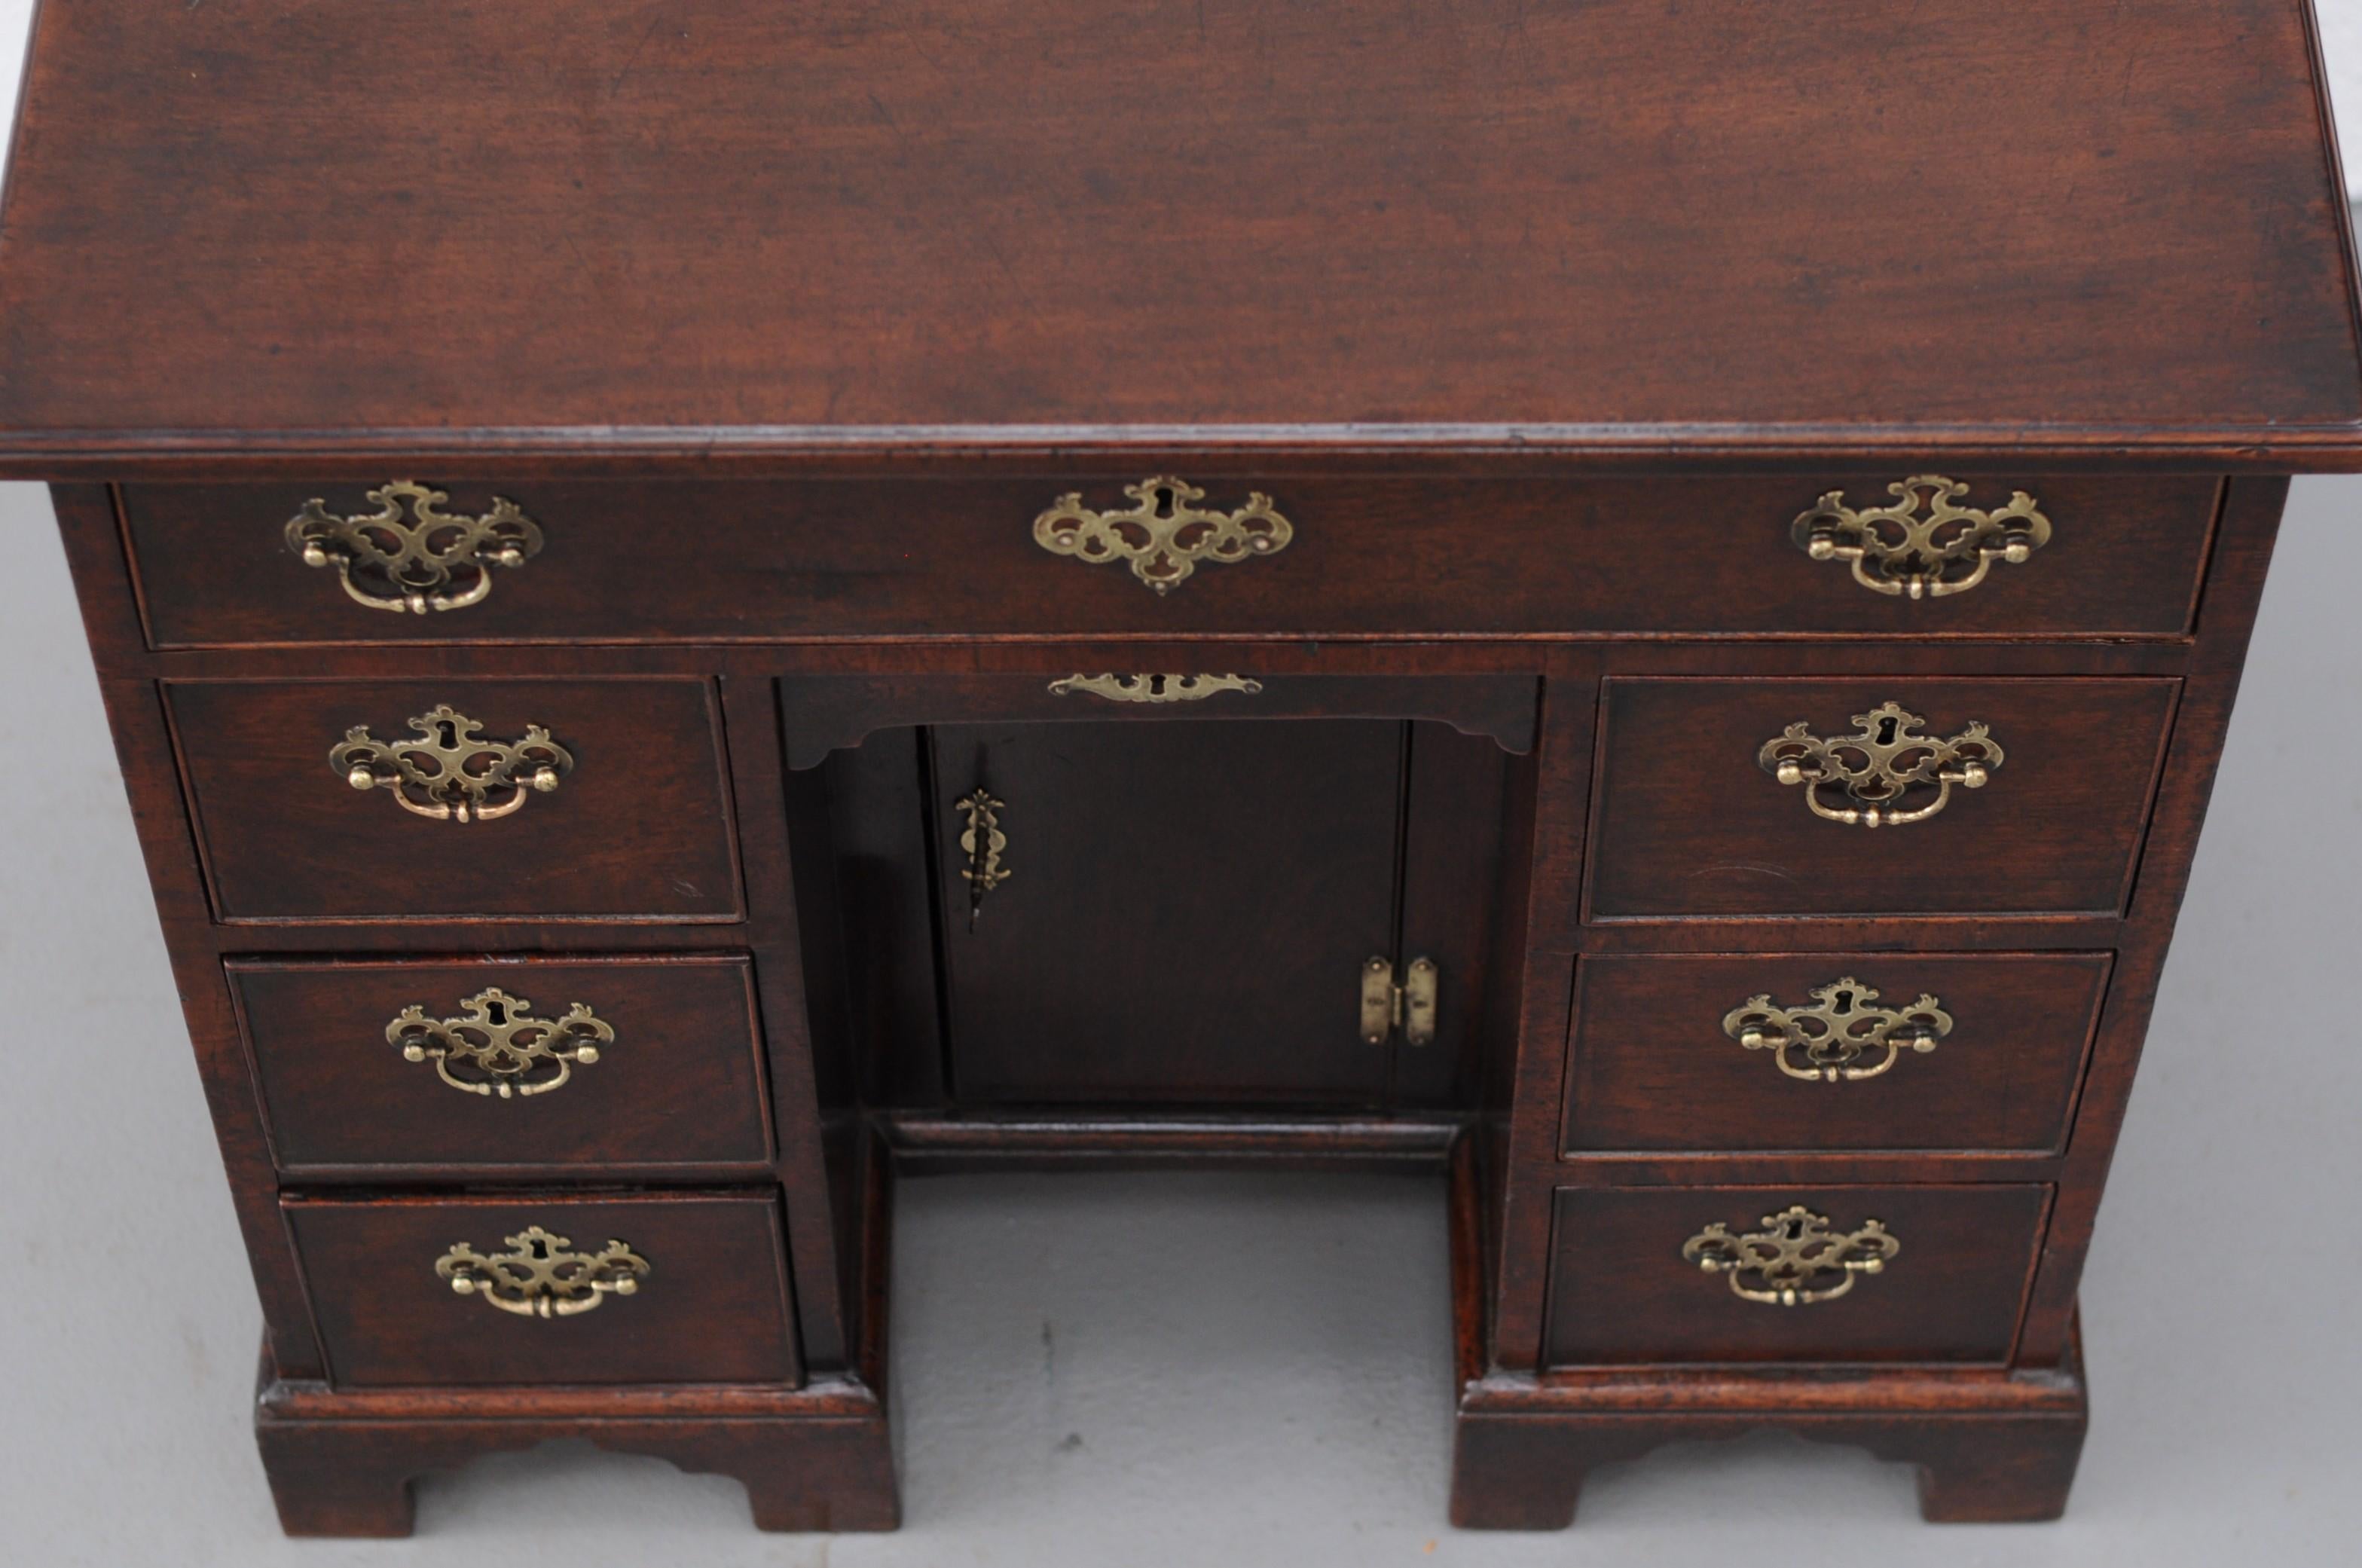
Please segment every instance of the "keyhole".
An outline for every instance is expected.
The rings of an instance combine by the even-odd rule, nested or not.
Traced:
[[[447,749],[456,748],[456,727],[454,722],[446,720],[437,722],[437,729],[442,747]]]
[[[1850,990],[1841,990],[1836,995],[1834,1010],[1840,1014],[1849,1014],[1854,1004],[1855,993]]]
[[[1152,696],[1161,696],[1165,693],[1167,678],[1160,673],[1149,676],[1149,691]]]
[[[1881,720],[1877,734],[1878,743],[1882,745],[1893,744],[1897,731],[1898,722],[1896,718],[1890,715]]]
[[[490,1021],[495,1025],[505,1025],[508,1021],[503,1002],[494,1001],[488,1006],[487,1015]]]

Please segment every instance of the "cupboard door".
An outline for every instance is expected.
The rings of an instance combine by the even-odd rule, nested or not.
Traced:
[[[1381,721],[1206,722],[1169,725],[1104,723],[938,727],[933,733],[933,775],[953,1098],[961,1103],[1241,1104],[1371,1107],[1385,1098],[1393,1044],[1367,1043],[1358,1031],[1359,977],[1369,957],[1394,955],[1400,806],[1407,725]],[[1001,880],[971,910],[964,800],[981,789],[997,803]]]

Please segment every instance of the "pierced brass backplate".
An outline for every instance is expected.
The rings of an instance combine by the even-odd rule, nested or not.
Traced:
[[[579,1315],[597,1309],[609,1295],[632,1296],[651,1272],[650,1264],[621,1241],[611,1240],[595,1254],[572,1252],[570,1240],[536,1225],[503,1239],[511,1251],[487,1257],[464,1242],[453,1245],[436,1261],[436,1271],[459,1296],[477,1295],[495,1309],[516,1315],[546,1319]]]
[[[1947,740],[1917,734],[1925,720],[1890,701],[1871,712],[1852,716],[1858,733],[1826,741],[1813,734],[1805,722],[1794,723],[1759,750],[1759,764],[1784,785],[1805,785],[1809,810],[1825,820],[1872,828],[1921,822],[1945,810],[1954,786],[1981,790],[2004,757],[1982,723],[1974,722]]]
[[[462,1016],[432,1021],[419,1003],[408,1005],[386,1026],[386,1039],[413,1064],[432,1060],[443,1083],[468,1093],[505,1099],[529,1097],[558,1089],[568,1081],[574,1065],[594,1065],[615,1038],[614,1029],[579,1001],[555,1021],[532,1017],[530,1001],[491,988],[460,1002]]]
[[[1423,956],[1413,960],[1398,987],[1392,964],[1383,956],[1372,956],[1363,966],[1360,1000],[1360,1032],[1366,1043],[1382,1044],[1399,1028],[1406,1043],[1418,1047],[1430,1043],[1436,1037],[1439,971],[1434,962]]]
[[[2008,505],[1990,512],[1955,505],[1970,487],[1939,475],[1916,475],[1887,486],[1899,503],[1858,511],[1844,504],[1844,491],[1829,491],[1793,523],[1794,543],[1816,560],[1846,560],[1856,581],[1878,593],[1917,600],[1967,592],[1984,580],[1994,560],[2021,565],[2050,540],[2051,524],[2025,491],[2014,491]]]
[[[1079,491],[1064,494],[1033,522],[1033,537],[1043,548],[1094,564],[1126,559],[1134,577],[1162,597],[1192,575],[1200,561],[1228,564],[1283,551],[1293,537],[1293,526],[1264,492],[1250,492],[1245,505],[1227,513],[1198,508],[1206,492],[1173,476],[1155,476],[1123,489],[1137,503],[1129,509],[1098,512],[1083,506]]]
[[[1814,1005],[1791,1009],[1773,1005],[1768,993],[1756,995],[1725,1016],[1722,1026],[1726,1033],[1749,1050],[1771,1050],[1780,1072],[1803,1081],[1858,1081],[1887,1073],[1904,1047],[1920,1054],[1931,1053],[1953,1028],[1953,1020],[1932,994],[1922,993],[1911,1005],[1899,1010],[1873,1006],[1882,993],[1849,976],[1811,989]]]
[[[1832,1233],[1827,1218],[1798,1205],[1762,1218],[1763,1231],[1735,1237],[1722,1222],[1711,1223],[1683,1244],[1681,1256],[1706,1272],[1725,1274],[1733,1295],[1749,1302],[1792,1307],[1835,1299],[1850,1292],[1859,1275],[1878,1274],[1900,1252],[1902,1243],[1874,1219],[1849,1233]]]
[[[380,742],[365,725],[354,726],[330,752],[330,767],[358,790],[385,788],[406,811],[429,818],[460,822],[494,820],[519,810],[530,792],[551,792],[574,765],[572,755],[538,724],[529,725],[524,736],[513,744],[481,739],[480,723],[445,704],[406,721],[420,739]]]
[[[1115,702],[1156,704],[1199,701],[1227,691],[1251,695],[1263,691],[1261,681],[1233,674],[1076,674],[1049,682],[1048,692],[1063,697],[1079,691]]]
[[[366,492],[379,512],[349,515],[330,513],[320,498],[309,499],[284,527],[287,544],[312,568],[335,567],[346,593],[361,605],[398,613],[447,612],[480,602],[491,591],[491,568],[519,568],[543,547],[539,526],[507,498],[495,497],[491,511],[477,516],[446,514],[437,509],[449,500],[447,493],[405,479]]]

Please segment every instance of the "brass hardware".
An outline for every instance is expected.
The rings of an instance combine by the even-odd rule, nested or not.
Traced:
[[[380,742],[364,724],[352,727],[330,752],[330,767],[358,790],[386,788],[406,811],[436,820],[491,821],[519,810],[530,792],[551,792],[574,765],[572,755],[538,724],[529,725],[521,740],[510,744],[481,739],[480,723],[443,704],[406,722],[422,739]]]
[[[1251,491],[1244,506],[1226,513],[1196,507],[1206,492],[1173,476],[1158,476],[1122,488],[1138,504],[1129,509],[1101,513],[1083,506],[1079,491],[1064,494],[1033,522],[1033,537],[1043,548],[1098,565],[1119,558],[1130,561],[1132,574],[1162,597],[1192,575],[1199,560],[1228,564],[1284,550],[1293,536],[1293,526],[1264,492]]]
[[[1439,971],[1432,960],[1423,956],[1411,961],[1402,984],[1396,985],[1394,966],[1384,956],[1373,956],[1363,966],[1360,998],[1360,1029],[1363,1039],[1369,1044],[1384,1044],[1391,1033],[1400,1028],[1406,1043],[1420,1047],[1432,1043],[1436,1034]]]
[[[1813,559],[1849,561],[1855,580],[1876,592],[1920,600],[1965,592],[1982,582],[1995,559],[2021,565],[2050,540],[2051,524],[2025,491],[2014,491],[2008,505],[1990,512],[1954,505],[1970,488],[1940,475],[1916,475],[1887,486],[1899,503],[1858,511],[1843,504],[1844,491],[1831,491],[1794,521],[1791,536]]]
[[[475,1095],[529,1097],[557,1089],[568,1082],[574,1064],[593,1065],[615,1038],[614,1030],[582,1003],[573,1002],[562,1017],[554,1021],[531,1017],[529,1001],[492,988],[460,1002],[463,1016],[431,1021],[420,1004],[409,1004],[386,1026],[385,1038],[414,1064],[432,1059],[443,1083]]]
[[[1860,1275],[1879,1273],[1901,1251],[1901,1243],[1875,1219],[1849,1233],[1830,1233],[1827,1219],[1798,1205],[1762,1218],[1763,1231],[1736,1237],[1721,1222],[1711,1223],[1683,1244],[1681,1256],[1706,1272],[1725,1274],[1734,1295],[1750,1302],[1792,1307],[1835,1299],[1849,1292]]]
[[[955,803],[966,819],[966,828],[958,839],[970,862],[960,873],[969,887],[969,930],[976,928],[984,896],[1009,879],[1014,873],[1001,864],[1000,856],[1008,842],[999,826],[998,813],[1006,804],[980,787]]]
[[[1261,681],[1231,674],[1109,674],[1086,675],[1077,673],[1051,682],[1047,690],[1062,697],[1080,690],[1113,702],[1157,704],[1202,701],[1229,690],[1249,695],[1262,692]]]
[[[1902,1010],[1871,1006],[1882,993],[1849,976],[1811,989],[1813,1006],[1790,1009],[1773,1005],[1768,993],[1756,995],[1724,1017],[1724,1032],[1749,1050],[1772,1050],[1780,1072],[1804,1081],[1855,1081],[1884,1075],[1905,1047],[1919,1054],[1930,1053],[1952,1030],[1954,1021],[1932,994],[1924,993]],[[1859,1065],[1874,1052],[1877,1058],[1869,1066]]]
[[[1807,804],[1816,815],[1833,822],[1872,828],[1921,822],[1946,809],[1953,786],[1980,790],[2004,757],[1982,723],[1972,722],[1959,734],[1940,741],[1916,733],[1926,720],[1890,701],[1871,712],[1852,716],[1859,733],[1825,741],[1811,734],[1805,722],[1794,723],[1759,750],[1759,764],[1784,785],[1805,784]],[[1839,791],[1855,805],[1838,808],[1824,801],[1824,790]]]
[[[495,497],[491,511],[477,516],[446,514],[436,509],[448,501],[448,493],[408,480],[395,480],[366,493],[381,509],[375,513],[339,515],[327,512],[321,498],[309,499],[285,526],[286,542],[310,568],[335,567],[346,592],[357,602],[373,609],[420,613],[457,610],[480,602],[491,591],[491,568],[519,568],[541,549],[544,537],[537,525],[507,498]]]
[[[573,1253],[570,1240],[535,1225],[503,1239],[511,1251],[487,1257],[464,1242],[453,1244],[436,1262],[436,1272],[460,1296],[478,1295],[493,1308],[517,1315],[546,1319],[577,1315],[596,1309],[609,1295],[630,1296],[651,1272],[650,1264],[624,1242],[611,1239],[597,1253]]]

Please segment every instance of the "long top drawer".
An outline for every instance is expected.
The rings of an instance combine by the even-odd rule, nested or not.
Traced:
[[[1228,474],[765,481],[419,483],[361,479],[262,485],[131,485],[121,491],[149,637],[159,647],[422,641],[701,641],[962,635],[2176,635],[2189,628],[2220,487],[2208,476],[1955,478],[1887,473],[1581,480]]]

